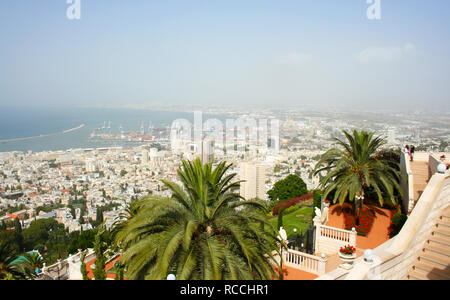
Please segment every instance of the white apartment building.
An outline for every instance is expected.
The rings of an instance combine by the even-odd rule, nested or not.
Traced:
[[[148,165],[149,163],[149,151],[147,149],[143,149],[142,152],[142,160],[141,158],[142,165]]]
[[[265,165],[260,163],[254,162],[245,162],[240,165],[240,180],[243,180],[245,182],[241,182],[240,189],[240,195],[246,199],[252,199],[257,198],[265,200],[266,198],[266,189],[265,185],[266,177],[266,169]]]

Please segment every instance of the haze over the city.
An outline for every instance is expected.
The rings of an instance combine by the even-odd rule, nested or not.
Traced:
[[[365,0],[343,1],[256,0],[182,1],[155,1],[81,0],[80,20],[68,20],[66,13],[69,4],[64,0],[46,0],[34,1],[16,0],[0,2],[0,106],[120,106],[187,105],[212,106],[241,105],[311,107],[335,106],[353,108],[436,108],[444,111],[449,108],[450,36],[450,3],[446,0],[423,1],[415,0],[381,1],[381,20],[369,20],[366,13],[369,6]]]

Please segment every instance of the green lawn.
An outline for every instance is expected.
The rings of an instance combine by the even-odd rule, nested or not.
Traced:
[[[313,207],[304,206],[298,209],[293,212],[283,216],[283,226],[287,233],[288,237],[294,234],[293,228],[297,228],[297,235],[301,232],[305,233],[310,223],[311,217],[313,213]],[[274,217],[270,221],[275,228],[277,227],[278,218]]]

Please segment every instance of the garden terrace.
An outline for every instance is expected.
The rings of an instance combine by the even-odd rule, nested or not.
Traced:
[[[370,210],[374,213],[374,217],[370,232],[366,236],[358,235],[357,234],[356,243],[358,249],[373,249],[380,245],[389,240],[389,228],[391,220],[392,209],[381,208],[369,205],[365,205],[364,207]],[[330,206],[328,217],[327,226],[343,229],[346,229],[345,222],[345,218],[344,214],[343,209],[347,208],[351,209],[351,204],[345,203],[342,207],[338,204]]]
[[[432,175],[427,185],[402,228],[398,234],[384,243],[373,249],[372,259],[367,261],[361,257],[356,259],[352,270],[345,270],[338,268],[318,278],[319,280],[342,279],[352,280],[373,279],[432,279],[443,274],[450,277],[450,262],[448,258],[448,252],[435,252],[436,248],[450,247],[450,237],[448,227],[450,223],[450,174],[448,170],[443,173],[433,172],[434,167],[430,167]],[[438,265],[440,269],[432,268],[424,268],[433,264]],[[432,262],[424,262],[425,258],[431,258]],[[427,251],[435,251],[431,256]],[[442,244],[435,246],[436,241]],[[429,158],[431,162],[435,158]],[[446,239],[441,236],[445,235]]]

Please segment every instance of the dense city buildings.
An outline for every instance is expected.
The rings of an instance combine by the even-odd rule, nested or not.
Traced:
[[[176,171],[180,166],[182,158],[191,160],[199,156],[204,162],[224,160],[233,164],[232,172],[237,172],[244,181],[241,185],[241,195],[245,198],[256,198],[267,199],[266,191],[270,190],[275,182],[291,174],[298,174],[311,190],[317,188],[320,176],[313,176],[313,169],[321,154],[334,145],[333,137],[341,137],[341,130],[355,128],[359,126],[372,130],[385,137],[388,143],[385,148],[401,149],[406,145],[412,144],[419,150],[442,152],[449,151],[450,128],[446,125],[450,116],[443,113],[432,119],[416,114],[411,115],[396,113],[383,115],[383,124],[379,123],[381,115],[338,111],[322,113],[311,111],[253,110],[247,114],[243,111],[208,109],[207,113],[228,118],[280,119],[279,150],[268,147],[257,147],[258,140],[249,138],[252,132],[258,132],[258,128],[248,127],[244,135],[235,135],[235,145],[245,144],[245,147],[223,150],[223,144],[204,139],[198,146],[194,140],[180,135],[170,140],[178,146],[174,148],[165,140],[158,143],[141,140],[141,146],[115,146],[99,148],[84,148],[53,151],[34,152],[30,151],[24,152],[17,151],[0,153],[0,171],[3,179],[0,183],[0,218],[5,221],[12,220],[7,214],[20,210],[25,228],[33,219],[52,217],[51,211],[56,215],[56,219],[72,231],[88,225],[96,216],[96,209],[107,205],[118,215],[132,199],[140,198],[150,193],[155,195],[170,196],[161,183],[162,179],[178,181]],[[86,223],[79,224],[80,217],[71,215],[68,205],[72,203],[80,203],[80,199],[87,206],[82,216]],[[52,206],[56,208],[45,213],[39,208]],[[113,218],[112,212],[108,217]]]

